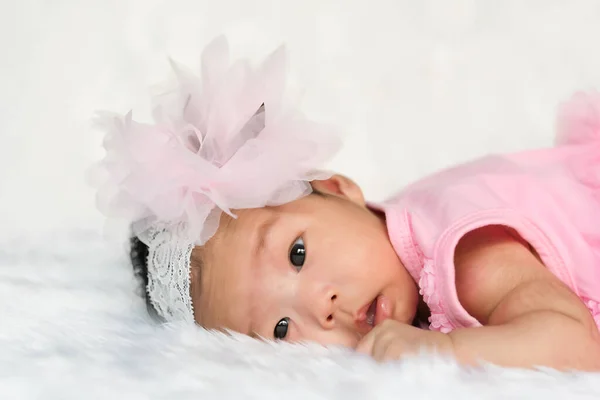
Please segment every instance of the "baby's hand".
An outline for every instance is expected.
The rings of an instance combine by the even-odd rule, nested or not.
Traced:
[[[452,351],[452,342],[450,337],[444,334],[439,332],[423,330],[391,319],[387,319],[372,329],[357,345],[356,350],[370,355],[378,361],[395,360],[400,358],[406,355],[418,353],[422,350],[447,353]]]

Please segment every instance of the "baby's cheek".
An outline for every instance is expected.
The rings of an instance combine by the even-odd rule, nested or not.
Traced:
[[[323,345],[338,346],[354,349],[357,345],[359,340],[358,334],[352,335],[338,332],[332,335],[328,335],[325,337],[319,338],[314,341]]]
[[[356,346],[360,338],[358,332],[344,328],[328,330],[325,330],[316,326],[304,325],[301,323],[297,323],[290,339],[293,342],[306,342],[306,341],[318,343],[322,345],[340,346],[354,349]]]

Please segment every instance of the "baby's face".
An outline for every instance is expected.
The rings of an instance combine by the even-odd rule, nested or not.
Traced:
[[[291,341],[314,341],[324,344],[337,344],[352,347],[373,327],[365,318],[365,310],[381,295],[388,300],[390,317],[407,324],[413,320],[418,302],[416,286],[398,258],[389,240],[384,219],[367,208],[358,187],[343,177],[335,177],[328,181],[315,182],[314,187],[327,195],[314,194],[282,206],[238,211],[238,220],[223,216],[218,232],[206,247],[205,265],[201,274],[201,282],[192,282],[200,288],[192,293],[197,323],[209,329],[228,329],[269,339],[283,339]]]

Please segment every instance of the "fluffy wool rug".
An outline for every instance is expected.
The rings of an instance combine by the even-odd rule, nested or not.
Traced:
[[[235,54],[260,57],[283,41],[289,46],[296,87],[304,88],[302,105],[309,114],[340,126],[348,135],[347,146],[331,167],[357,179],[370,199],[377,200],[428,172],[492,151],[507,151],[551,144],[555,106],[575,89],[600,88],[600,2],[596,0],[427,0],[415,1],[309,0],[286,2],[275,0],[59,0],[0,1],[0,311],[0,399],[185,399],[236,398],[277,399],[396,399],[400,398],[489,399],[521,398],[570,399],[600,399],[600,375],[507,369],[487,365],[477,368],[461,368],[451,361],[425,355],[383,365],[343,349],[326,349],[320,346],[264,343],[243,337],[209,333],[197,328],[155,325],[148,317],[122,243],[102,238],[102,219],[95,211],[92,191],[83,184],[85,168],[100,157],[100,136],[88,129],[88,121],[96,109],[146,113],[147,87],[163,77],[168,68],[167,55],[193,67],[204,44],[220,33],[228,35]]]
[[[2,307],[0,337],[0,397],[6,399],[204,399],[212,398],[309,399],[485,398],[490,399],[523,398],[570,399],[600,399],[600,376],[591,374],[561,374],[550,371],[511,370],[488,366],[477,368],[461,368],[451,361],[425,355],[386,365],[377,364],[370,359],[342,349],[326,349],[320,346],[265,343],[241,336],[232,337],[183,326],[157,326],[146,316],[144,302],[135,294],[137,285],[131,277],[130,268],[123,249],[107,246],[101,236],[89,231],[56,232],[51,237],[17,238],[2,243],[0,277],[0,303]]]

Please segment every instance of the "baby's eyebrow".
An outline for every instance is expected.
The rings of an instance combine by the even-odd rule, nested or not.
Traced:
[[[274,215],[267,218],[261,222],[257,228],[256,241],[254,247],[255,256],[258,257],[262,254],[266,246],[266,239],[269,235],[271,230],[278,219],[277,216]]]

